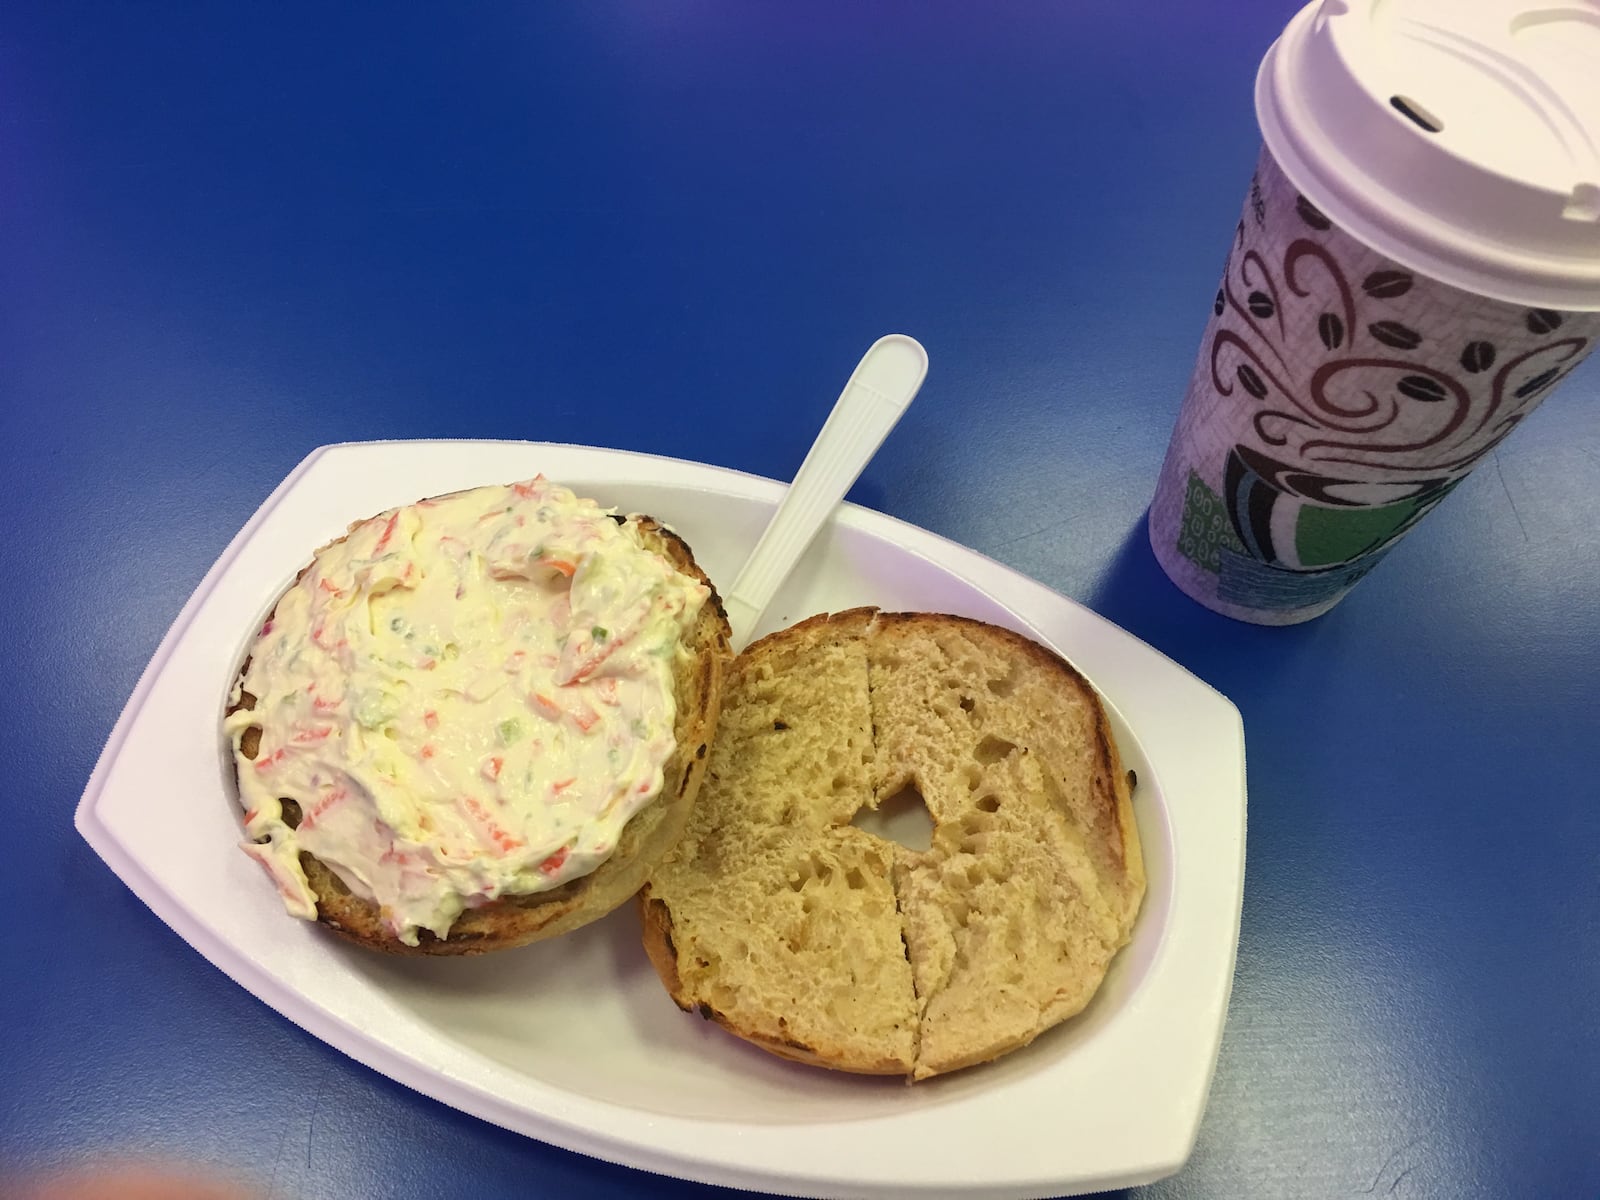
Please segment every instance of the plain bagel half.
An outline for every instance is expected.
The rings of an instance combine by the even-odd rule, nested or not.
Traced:
[[[641,892],[645,947],[673,1000],[771,1052],[793,1060],[851,1071],[923,1078],[994,1059],[1084,1009],[1131,933],[1146,881],[1128,785],[1101,701],[1081,675],[1050,651],[1010,631],[960,617],[858,609],[813,618],[752,645],[732,666],[707,777],[683,838]],[[917,852],[851,825],[856,813],[907,794],[920,794],[935,824],[930,848]]]

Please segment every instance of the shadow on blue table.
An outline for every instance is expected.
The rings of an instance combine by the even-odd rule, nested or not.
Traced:
[[[1189,598],[1166,577],[1149,545],[1147,511],[1128,532],[1117,552],[1101,574],[1085,592],[1085,602],[1095,611],[1154,647],[1238,703],[1237,693],[1247,691],[1252,683],[1268,682],[1273,674],[1290,666],[1319,636],[1320,622],[1274,627],[1252,625],[1217,614]]]

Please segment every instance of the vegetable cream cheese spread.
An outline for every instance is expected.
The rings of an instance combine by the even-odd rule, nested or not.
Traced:
[[[256,698],[254,709],[233,712],[223,726],[234,742],[249,854],[269,871],[291,914],[314,920],[317,903],[297,856],[307,850],[337,873],[354,893],[378,905],[386,923],[403,943],[415,945],[423,928],[442,938],[465,907],[549,889],[592,872],[610,855],[628,819],[658,794],[675,738],[674,664],[707,592],[598,506],[540,477],[525,483],[479,488],[389,511],[356,526],[342,541],[323,549],[278,604],[255,642],[241,687]],[[251,726],[262,729],[254,760],[236,751]],[[297,828],[285,823],[280,797],[294,800],[302,813]]]

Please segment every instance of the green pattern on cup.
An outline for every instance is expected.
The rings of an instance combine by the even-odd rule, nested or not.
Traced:
[[[1244,548],[1233,529],[1223,500],[1192,470],[1189,476],[1182,517],[1176,547],[1178,552],[1205,570],[1214,574],[1220,571],[1221,551],[1225,548],[1243,553]]]
[[[1351,560],[1384,544],[1404,529],[1438,497],[1415,497],[1387,505],[1331,508],[1308,504],[1300,508],[1295,527],[1295,549],[1301,565],[1306,568],[1322,567]]]

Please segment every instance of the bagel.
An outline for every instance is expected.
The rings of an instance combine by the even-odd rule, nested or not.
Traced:
[[[621,517],[538,478],[431,498],[354,524],[345,536],[321,548],[275,604],[242,665],[223,719],[246,817],[244,850],[265,867],[289,909],[366,948],[400,954],[471,954],[513,947],[572,930],[623,905],[680,836],[700,784],[718,717],[730,634],[719,597],[683,540],[649,517]]]
[[[1146,883],[1129,786],[1101,700],[1080,674],[1051,651],[1008,630],[951,615],[854,610],[812,618],[753,644],[733,663],[707,778],[684,836],[639,893],[645,948],[672,1000],[782,1058],[854,1072],[925,1078],[988,1061],[1020,1047],[1086,1007],[1133,928]],[[916,851],[851,824],[858,813],[920,795],[934,823],[930,847]]]

